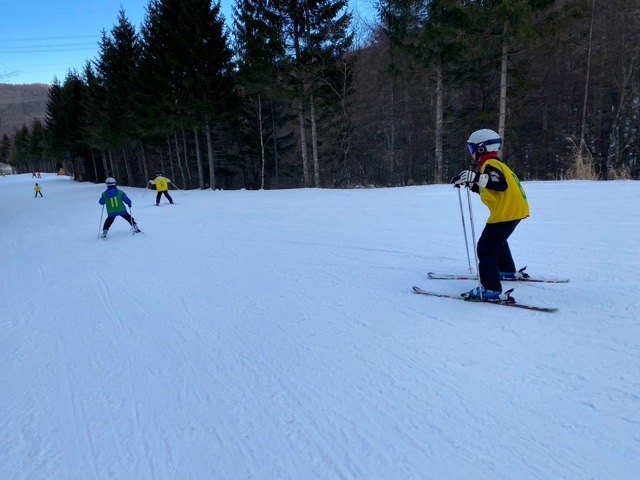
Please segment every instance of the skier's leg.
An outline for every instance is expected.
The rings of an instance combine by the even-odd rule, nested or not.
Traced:
[[[108,231],[112,224],[113,224],[115,217],[111,216],[108,216],[105,221],[104,223],[103,230],[104,230]]]
[[[500,272],[515,272],[516,270],[515,263],[512,256],[508,242],[508,239],[518,225],[520,220],[509,222],[504,222],[503,235],[504,241],[501,246],[497,251],[497,256],[498,268]]]
[[[488,224],[485,227],[478,242],[477,250],[479,263],[479,271],[480,281],[483,287],[488,290],[493,290],[502,291],[499,273],[499,259],[501,255],[504,255],[503,259],[507,262],[510,257],[510,251],[507,242],[507,240],[517,225],[519,221]]]
[[[487,290],[494,290],[501,291],[501,287],[498,270],[494,230],[493,224],[487,224],[483,230],[478,242],[477,246],[479,277],[481,285]]]

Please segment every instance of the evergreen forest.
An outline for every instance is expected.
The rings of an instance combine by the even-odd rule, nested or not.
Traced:
[[[78,181],[102,182],[111,175],[122,185],[143,186],[159,169],[181,189],[268,189],[305,187],[344,188],[442,183],[470,164],[465,142],[472,131],[491,127],[504,138],[503,158],[522,180],[640,178],[640,22],[640,0],[372,0],[373,15],[367,20],[353,14],[346,0],[235,0],[231,19],[223,16],[220,3],[209,0],[149,0],[143,24],[135,28],[121,8],[111,28],[103,30],[96,57],[87,61],[82,71],[69,70],[65,79],[54,79],[48,93],[46,117],[0,138],[0,160],[10,163],[18,172],[67,170]]]

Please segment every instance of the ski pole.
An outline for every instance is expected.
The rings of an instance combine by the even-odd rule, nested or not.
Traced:
[[[463,229],[465,243],[466,251],[468,262],[469,273],[473,273],[470,258],[468,242],[468,237],[466,229],[466,222],[465,222],[463,206],[461,197],[460,186],[456,189],[458,190],[459,204],[460,210]]]
[[[135,223],[132,211],[132,206],[129,206],[129,211],[131,228],[132,234],[135,234],[135,230],[134,232],[135,226],[134,228]]]
[[[141,197],[141,199],[143,199],[145,195],[148,188],[148,184],[149,186],[148,182],[145,186],[145,187],[144,191]]]
[[[169,182],[169,184],[173,186],[175,188],[183,193],[184,196],[186,194],[172,182]]]
[[[479,262],[477,254],[477,247],[476,242],[474,222],[473,215],[471,197],[470,192],[470,188],[467,184],[467,193],[469,213],[471,229],[474,255],[476,267],[476,271],[478,272],[478,285],[480,293],[480,298],[482,298],[482,288],[480,279]]]
[[[98,236],[100,236],[102,228],[102,221],[104,210],[105,205],[102,205],[101,217],[100,218],[99,229]]]

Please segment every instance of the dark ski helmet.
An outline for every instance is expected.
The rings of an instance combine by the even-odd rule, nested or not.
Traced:
[[[105,182],[106,185],[109,186],[115,186],[116,184],[116,180],[112,177],[108,177]]]

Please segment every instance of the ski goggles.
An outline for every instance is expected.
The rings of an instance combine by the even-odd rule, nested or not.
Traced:
[[[473,155],[480,147],[485,147],[489,145],[500,144],[502,143],[502,140],[498,138],[494,139],[493,139],[485,141],[479,144],[469,143],[467,143],[467,146],[469,153]],[[486,147],[485,150],[486,152]]]

